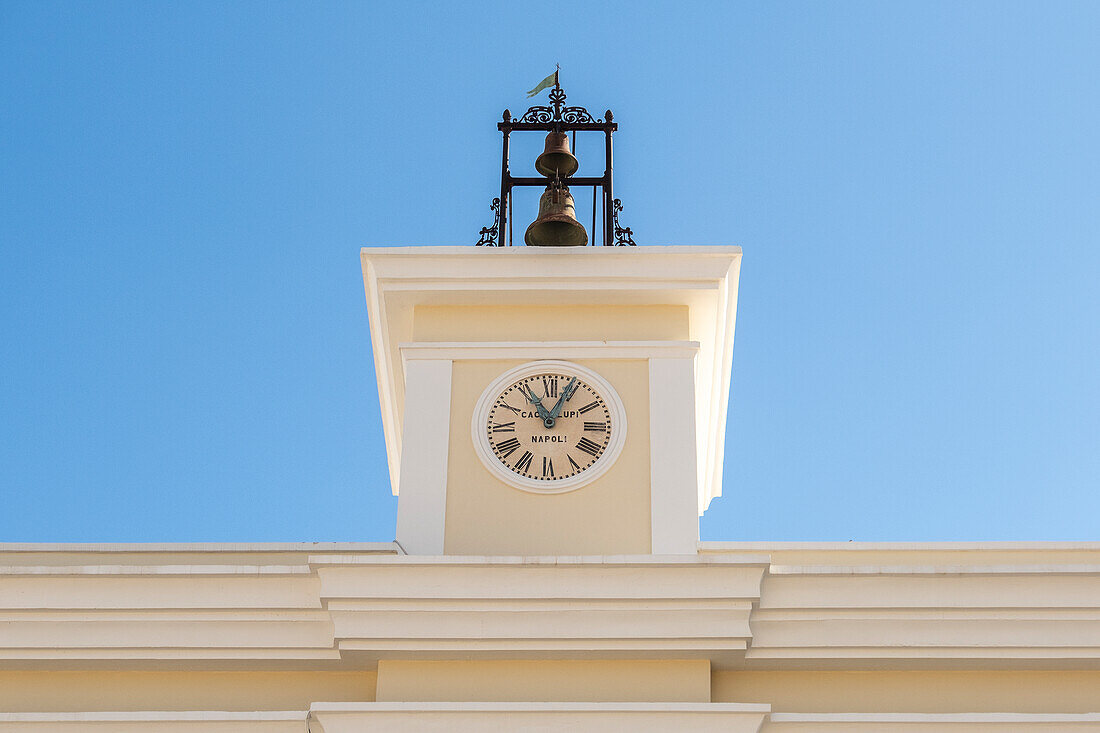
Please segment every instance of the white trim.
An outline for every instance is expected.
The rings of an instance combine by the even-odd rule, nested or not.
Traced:
[[[723,714],[734,713],[769,713],[772,707],[766,703],[725,703],[645,702],[365,702],[315,702],[310,705],[310,712],[405,712],[431,711],[478,712],[533,712],[538,711],[561,712],[636,712],[641,713],[664,712],[685,712]]]
[[[255,575],[307,575],[312,572],[308,565],[211,565],[126,565],[34,566],[18,565],[0,566],[0,576],[47,575],[74,575],[121,576],[137,575],[228,576]]]
[[[595,371],[568,361],[546,359],[527,363],[504,372],[485,389],[476,404],[471,421],[471,434],[476,453],[487,469],[503,482],[515,488],[533,493],[552,494],[569,492],[591,483],[611,467],[621,452],[627,432],[626,412],[621,399],[612,385]],[[591,466],[577,475],[550,483],[520,476],[501,464],[492,450],[485,427],[489,410],[496,399],[503,391],[521,379],[541,372],[551,372],[580,377],[596,389],[604,400],[611,415],[612,434],[607,447]]]
[[[611,359],[615,360],[632,359],[646,359],[655,357],[678,358],[694,358],[699,349],[699,341],[568,341],[559,342],[416,342],[399,344],[399,349],[404,362],[415,359],[494,360],[511,359]]]
[[[1032,565],[1018,564],[974,565],[861,565],[857,566],[841,565],[788,565],[772,564],[768,573],[774,575],[832,575],[847,576],[870,575],[927,575],[944,576],[970,574],[987,575],[1029,575],[1100,574],[1100,564],[1057,564]]]
[[[404,380],[394,373],[394,367],[389,356],[389,335],[392,327],[387,316],[386,300],[377,276],[376,268],[368,258],[361,256],[361,261],[368,312],[369,330],[372,347],[383,429],[392,495],[398,495],[400,481],[402,406],[404,391]]]
[[[654,733],[670,731],[695,731],[701,733],[759,733],[770,709],[769,705],[729,703],[615,703],[544,702],[520,703],[474,703],[432,702],[398,703],[372,703],[332,704],[316,703],[311,707],[311,716],[330,733],[361,733],[368,730],[384,730],[399,733],[453,733],[457,731],[497,731],[524,732],[569,731],[573,733],[603,733],[607,731],[630,731],[640,733]]]
[[[738,567],[768,568],[769,564],[767,555],[731,555],[711,556],[675,554],[671,555],[645,555],[568,556],[469,556],[459,555],[419,556],[321,555],[309,558],[310,565],[321,567],[339,567],[387,565],[408,567],[417,566],[463,566],[470,567],[527,566],[562,567],[582,566],[659,568]]]
[[[406,384],[411,385],[405,403],[404,426],[404,444],[423,446],[423,450],[404,452],[402,459],[396,531],[397,540],[407,553],[421,555],[443,554],[446,510],[447,465],[449,454],[449,434],[452,364],[450,360],[414,360],[405,366]]]
[[[102,543],[0,543],[0,553],[97,553],[190,553],[225,552],[229,553],[280,552],[372,552],[390,554],[398,552],[396,545],[392,542],[290,542],[248,543]]]
[[[999,551],[1048,551],[1087,550],[1100,551],[1100,542],[1094,541],[970,541],[914,542],[798,541],[706,541],[698,543],[701,552],[720,552],[731,551],[738,552],[813,551]]]
[[[1100,722],[1100,713],[1064,714],[1032,713],[998,713],[772,713],[770,719],[772,723],[823,723],[832,724],[855,723],[911,723],[916,724],[945,723],[962,724],[969,723],[980,724],[1001,723],[1025,725],[1034,725],[1046,723],[1064,723],[1071,724]]]
[[[651,358],[649,364],[651,551],[655,554],[696,554],[698,540],[698,487],[697,472],[700,466],[697,444],[695,401],[695,364],[693,355],[676,358]]]
[[[226,721],[304,721],[307,717],[307,711],[272,711],[238,712],[214,711],[129,711],[109,712],[90,711],[86,712],[0,712],[0,723],[15,722],[160,722],[187,721],[212,722]]]

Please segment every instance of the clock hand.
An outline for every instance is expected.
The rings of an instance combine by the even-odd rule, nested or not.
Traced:
[[[556,404],[551,410],[549,414],[551,418],[557,418],[565,402],[570,399],[576,388],[577,377],[573,377],[571,381],[563,391]]]
[[[530,387],[525,385],[520,389],[524,392],[524,396],[534,405],[539,416],[545,420],[549,418],[550,414],[541,403],[541,398],[538,398]]]
[[[541,398],[537,397],[529,386],[525,386],[526,391],[525,395],[531,403],[535,405],[538,415],[542,418],[544,426],[548,429],[552,428],[555,423],[555,417],[550,414],[543,406],[541,402]]]

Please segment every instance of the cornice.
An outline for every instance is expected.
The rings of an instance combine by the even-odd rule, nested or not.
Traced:
[[[303,552],[300,563],[282,564],[285,547],[270,551],[271,562],[255,561],[233,565],[225,552],[210,552],[197,562],[182,563],[165,553],[159,563],[117,564],[109,551],[96,566],[82,546],[70,565],[64,553],[54,553],[53,564],[0,565],[0,657],[9,665],[51,666],[173,664],[261,664],[274,670],[307,663],[362,667],[379,658],[709,658],[719,667],[771,669],[963,668],[986,667],[1100,668],[1100,567],[1086,563],[1043,562],[1046,552],[1030,550],[1030,562],[1008,565],[966,563],[971,554],[960,550],[954,565],[773,565],[766,554],[728,554],[546,557],[412,556],[366,552]],[[177,546],[180,556],[195,559],[190,547]]]

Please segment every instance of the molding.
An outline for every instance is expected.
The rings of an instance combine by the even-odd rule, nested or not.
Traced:
[[[0,553],[92,553],[99,555],[110,553],[260,553],[283,552],[362,552],[393,553],[398,550],[394,542],[293,542],[227,543],[182,543],[0,543]]]
[[[64,566],[59,565],[35,566],[28,565],[0,566],[0,576],[36,576],[40,575],[65,576],[93,575],[98,576],[202,576],[281,575],[307,575],[312,572],[308,565],[283,566],[279,565],[211,565],[198,566],[186,565],[142,565],[138,566],[106,565]]]
[[[938,542],[866,542],[832,541],[811,542],[795,541],[704,541],[699,543],[699,552],[730,552],[821,551],[849,551],[853,552],[874,551],[949,551],[960,552],[987,551],[991,552],[1032,551],[1046,552],[1072,550],[1088,550],[1100,552],[1100,541],[978,541],[968,542],[960,541]]]
[[[770,705],[728,703],[450,703],[417,702],[413,703],[313,703],[309,714],[323,726],[325,733],[358,733],[367,730],[408,731],[504,730],[515,731],[565,730],[598,733],[610,730],[653,731],[687,730],[709,733],[758,733],[770,709]]]
[[[401,562],[400,567],[370,563],[339,564],[328,558],[316,568],[321,582],[321,600],[332,616],[338,648],[345,653],[360,652],[371,658],[400,658],[427,654],[434,658],[570,657],[579,658],[678,658],[741,654],[750,639],[749,619],[765,568],[753,559],[714,564],[678,558],[672,562],[654,561],[642,555],[616,564],[560,558],[555,563],[482,562],[459,558],[453,563]]]
[[[699,343],[694,341],[564,341],[564,342],[420,342],[401,343],[398,347],[404,363],[419,359],[440,359],[463,360],[610,359],[615,360],[663,358],[694,358],[699,349]]]
[[[0,723],[17,722],[147,722],[192,721],[212,722],[233,721],[305,721],[308,713],[304,711],[259,711],[251,712],[203,711],[132,711],[104,712],[91,711],[87,712],[0,712]]]
[[[318,555],[309,559],[310,566],[316,569],[323,567],[391,566],[450,567],[456,566],[480,568],[500,566],[550,567],[572,567],[597,566],[607,568],[696,568],[701,566],[714,567],[751,567],[765,569],[769,567],[768,556],[747,554],[735,555],[728,554],[716,557],[678,554],[666,555],[639,555],[545,556],[512,556],[500,555],[486,556],[460,555],[375,557],[362,555]]]
[[[868,575],[888,575],[903,576],[926,575],[940,576],[961,575],[1055,575],[1100,574],[1100,564],[998,565],[867,565],[863,566],[809,565],[801,566],[772,564],[769,572],[773,575],[838,575],[845,576]]]
[[[143,711],[137,712],[15,713],[0,713],[0,732],[23,733],[27,731],[41,731],[45,733],[72,733],[118,731],[144,733],[306,733],[308,726],[308,713],[304,711],[223,712],[219,711]]]
[[[625,409],[617,391],[603,376],[588,368],[567,361],[543,359],[518,366],[503,373],[487,386],[476,403],[471,420],[471,441],[478,457],[489,472],[504,483],[520,490],[538,494],[554,494],[570,492],[589,484],[604,474],[615,463],[625,443],[628,425]],[[541,372],[552,372],[580,377],[597,391],[607,406],[612,426],[611,438],[603,452],[593,464],[576,476],[550,483],[521,476],[504,467],[494,453],[486,432],[487,416],[494,402],[501,393],[521,379]]]
[[[1004,664],[1011,660],[1100,660],[1100,571],[1076,566],[1029,566],[1018,568],[961,565],[942,567],[845,567],[778,568],[780,572],[770,572],[763,584],[760,602],[752,615],[753,639],[746,661],[798,660],[855,665],[873,660],[894,660],[892,664],[914,664],[934,659],[970,663],[982,660]]]
[[[980,713],[771,713],[769,723],[763,727],[763,733],[813,733],[834,731],[848,733],[883,733],[887,731],[920,733],[962,731],[1042,731],[1046,733],[1100,731],[1100,714]]]
[[[959,550],[954,564],[945,566],[823,567],[823,572],[773,573],[767,555],[728,554],[555,557],[403,556],[370,552],[308,554],[308,564],[286,565],[284,550],[271,550],[269,564],[251,556],[248,563],[230,565],[224,552],[191,553],[192,566],[168,554],[162,563],[118,564],[115,552],[102,553],[103,565],[93,565],[87,550],[50,556],[57,564],[10,565],[0,572],[0,654],[6,668],[118,668],[245,665],[273,670],[315,665],[364,665],[377,658],[707,658],[729,669],[1100,669],[1100,569],[1045,561],[1065,554],[1053,542],[1048,553],[1032,549],[1027,562],[1013,567],[968,565],[969,551]]]
[[[414,710],[422,711],[443,710],[495,711],[553,711],[557,710],[600,711],[617,710],[635,712],[688,711],[718,714],[733,712],[770,713],[771,705],[760,703],[696,703],[674,702],[374,702],[370,703],[348,702],[333,703],[327,702],[317,702],[310,706],[310,712],[357,712],[363,710],[391,710],[395,711]]]

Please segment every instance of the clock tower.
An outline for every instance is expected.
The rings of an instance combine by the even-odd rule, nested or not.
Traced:
[[[362,249],[362,262],[392,489],[398,496],[397,540],[410,555],[581,555],[696,554],[699,516],[721,491],[724,431],[730,377],[740,252],[739,247],[516,247],[411,247]]]
[[[568,106],[556,71],[533,92],[550,86],[549,105],[534,105],[516,120],[505,110],[497,126],[502,135],[501,194],[491,205],[496,218],[474,247],[365,248],[362,258],[392,491],[399,497],[396,539],[409,555],[544,556],[697,554],[698,517],[721,491],[724,432],[731,368],[740,249],[736,247],[636,247],[631,229],[619,225],[620,201],[613,196],[612,134],[619,128],[609,109],[597,120],[584,107]],[[509,136],[524,132],[546,133],[544,152],[533,162],[538,177],[513,176],[509,168]],[[527,186],[543,188],[538,214],[522,236],[526,246],[512,246],[512,189]],[[603,136],[604,174],[585,177],[572,151],[578,133]],[[571,187],[592,189],[592,237],[578,219]],[[603,212],[599,240],[596,221]]]

